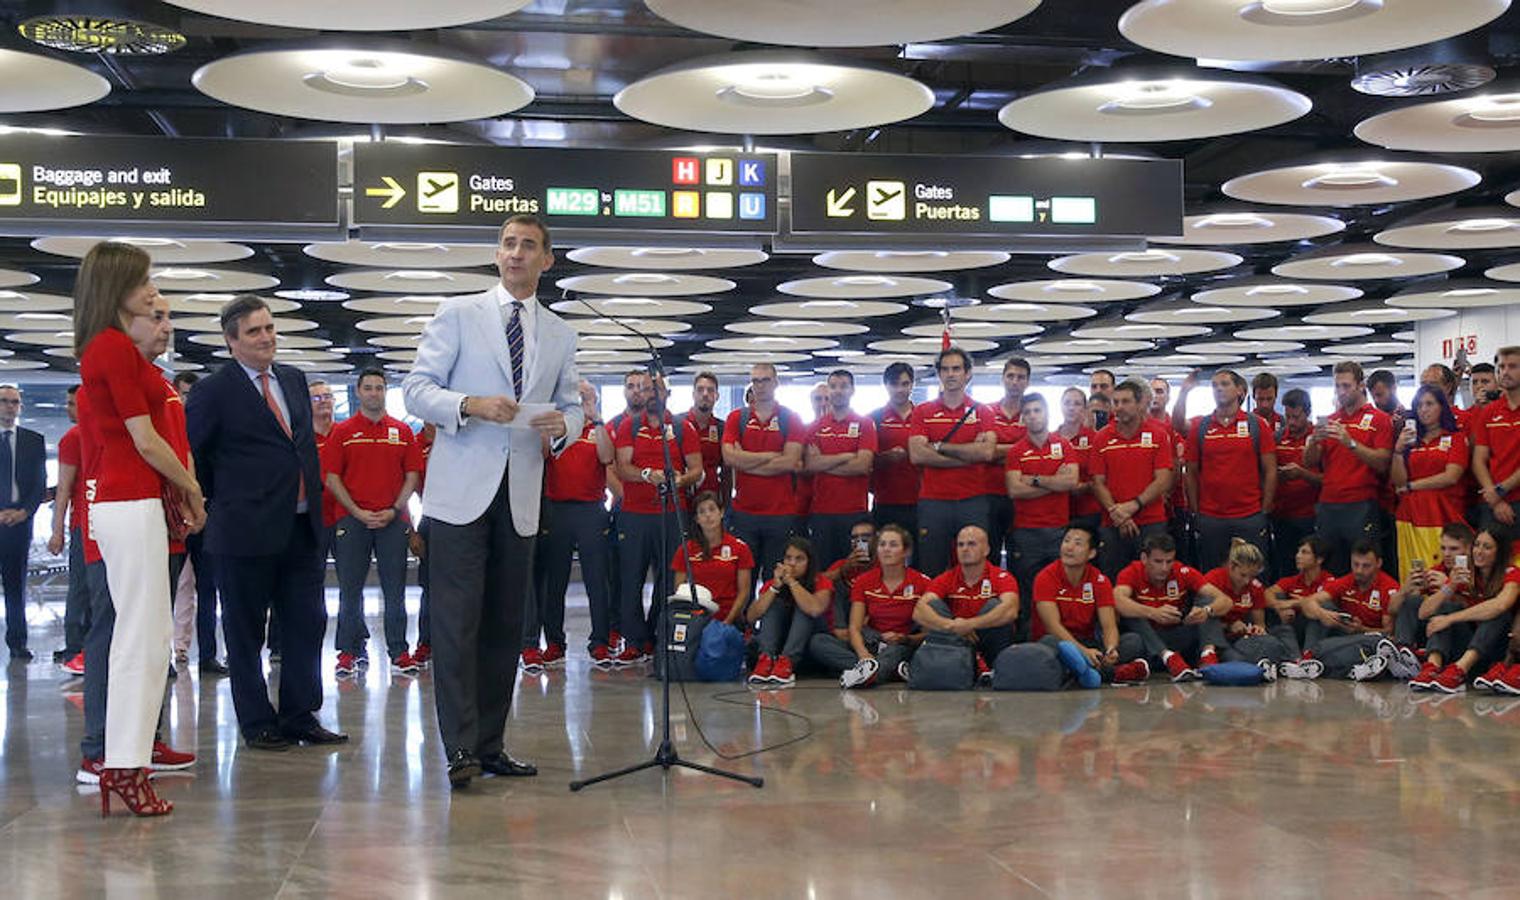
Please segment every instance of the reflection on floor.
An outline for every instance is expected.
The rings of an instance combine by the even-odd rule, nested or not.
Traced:
[[[704,685],[689,688],[693,719],[676,693],[677,746],[690,760],[714,762],[694,726],[730,757],[813,732],[796,746],[722,765],[767,778],[762,790],[690,773],[647,773],[571,795],[567,781],[645,758],[656,733],[659,692],[642,674],[593,672],[578,645],[566,670],[524,680],[508,737],[513,753],[538,762],[537,780],[481,780],[463,796],[448,792],[433,716],[430,676],[392,677],[383,666],[379,622],[372,622],[375,664],[363,679],[329,684],[324,720],[351,732],[354,742],[336,751],[251,752],[238,741],[227,681],[186,673],[173,686],[172,744],[201,754],[192,775],[159,780],[177,811],[164,820],[99,819],[95,791],[73,786],[81,721],[79,686],[43,661],[6,669],[0,711],[0,863],[9,896],[216,897],[498,897],[550,890],[564,897],[948,897],[1515,896],[1520,864],[1512,839],[1520,822],[1520,700],[1410,695],[1401,684],[1280,683],[1264,688],[1150,687],[1045,695],[911,693],[887,687],[849,695],[823,681],[756,695]],[[51,650],[57,635],[34,629],[34,648]],[[571,612],[570,634],[585,634],[584,612]]]

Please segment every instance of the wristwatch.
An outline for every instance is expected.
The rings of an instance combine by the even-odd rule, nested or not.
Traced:
[[[461,422],[466,421],[470,417],[466,410],[466,405],[469,398],[467,395],[461,397],[458,406],[458,417]]]
[[[1031,483],[1034,487],[1038,488],[1040,485],[1040,475],[1035,475],[1032,479]]]

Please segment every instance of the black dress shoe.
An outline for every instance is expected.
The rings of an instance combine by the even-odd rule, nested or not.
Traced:
[[[265,729],[247,738],[246,742],[249,748],[257,750],[282,752],[288,750],[292,745],[289,740],[273,729]]]
[[[229,674],[229,670],[227,666],[214,658],[212,659],[200,662],[199,669],[200,673],[221,676],[225,676]]]
[[[35,655],[28,649],[24,648],[10,648],[10,659],[20,661],[32,661]]]
[[[507,777],[527,777],[536,776],[538,772],[535,765],[514,759],[504,752],[500,752],[482,757],[479,765],[483,771],[493,775]]]
[[[336,732],[329,730],[314,722],[303,728],[287,730],[282,734],[289,742],[316,745],[334,745],[348,742],[349,736],[345,733]]]
[[[482,771],[482,762],[467,750],[456,750],[448,757],[448,776],[452,789],[458,790],[468,786],[472,778],[480,775]]]

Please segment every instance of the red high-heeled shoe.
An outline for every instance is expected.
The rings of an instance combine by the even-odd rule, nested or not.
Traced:
[[[103,818],[109,815],[111,794],[115,792],[134,815],[147,817],[166,815],[172,811],[173,803],[158,797],[149,779],[149,770],[145,768],[102,768],[99,782],[102,813]]]

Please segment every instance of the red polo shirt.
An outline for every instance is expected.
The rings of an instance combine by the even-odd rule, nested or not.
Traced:
[[[383,510],[394,505],[407,473],[422,471],[423,461],[413,433],[405,423],[386,414],[374,422],[360,412],[335,425],[329,434],[322,453],[326,471],[338,476],[356,506],[365,511]]]
[[[160,371],[143,357],[126,334],[118,328],[108,326],[85,347],[80,364],[82,383],[79,399],[88,394],[89,418],[80,413],[80,423],[89,433],[99,458],[93,502],[100,503],[160,498],[163,479],[140,455],[125,425],[125,420],[146,415],[156,422],[162,420],[165,398],[160,386],[164,379]]]
[[[80,426],[74,425],[60,439],[58,445],[58,461],[60,465],[68,465],[76,468],[76,474],[69,499],[68,529],[73,530],[81,527],[80,517],[85,508],[85,475],[83,471],[80,444]]]
[[[906,635],[914,628],[912,614],[917,602],[930,589],[930,579],[910,567],[906,569],[903,581],[893,590],[885,585],[881,568],[875,567],[862,573],[855,578],[851,588],[851,603],[863,603],[866,608],[866,625],[880,633],[893,632]]]
[[[545,478],[545,495],[551,502],[605,502],[606,485],[605,466],[598,458],[595,429],[599,427],[588,422],[584,425],[581,435],[559,454],[547,461]]]
[[[1274,409],[1265,409],[1258,407],[1251,412],[1260,418],[1267,425],[1268,429],[1275,432],[1283,425],[1283,416]]]
[[[632,448],[631,464],[637,469],[664,470],[664,437],[660,428],[653,425],[648,414],[641,414],[637,420],[638,429],[635,433],[635,420],[631,417],[624,418],[617,428],[614,438],[615,453],[624,448]],[[622,509],[630,513],[647,514],[659,514],[662,508],[657,486],[638,479],[625,480]],[[672,465],[678,476],[686,472],[686,456],[700,453],[699,438],[690,420],[684,422],[679,441],[672,448]],[[667,411],[664,415],[664,422],[674,434],[674,419]],[[689,505],[688,498],[682,497],[683,508]]]
[[[1315,517],[1315,507],[1320,495],[1319,485],[1305,479],[1285,479],[1279,478],[1273,512],[1274,517],[1282,519],[1306,519]],[[1295,438],[1285,430],[1277,444],[1277,465],[1296,464],[1305,468],[1304,455],[1312,430],[1306,430],[1303,435]]]
[[[918,503],[920,476],[919,469],[906,459],[899,462],[887,462],[879,456],[874,460],[871,476],[871,490],[876,505],[910,505]],[[888,405],[872,414],[873,423],[880,422],[877,432],[878,452],[899,448],[905,449],[911,432],[912,408],[906,417],[899,415]]]
[[[1410,491],[1399,498],[1396,516],[1398,520],[1420,527],[1442,527],[1447,523],[1461,521],[1465,515],[1468,493],[1464,490],[1462,478],[1446,489]],[[1410,482],[1443,474],[1448,465],[1459,465],[1466,472],[1470,458],[1467,437],[1459,433],[1441,435],[1433,440],[1423,441],[1410,447],[1405,463]]]
[[[704,471],[703,477],[695,489],[695,494],[709,491],[720,494],[721,504],[726,505],[728,499],[721,496],[721,485],[720,470],[722,463],[720,429],[720,423],[715,414],[707,425],[700,425],[696,410],[691,410],[686,415],[686,421],[692,425],[700,440]]]
[[[1318,592],[1323,589],[1333,578],[1331,574],[1322,569],[1318,577],[1311,582],[1306,582],[1302,574],[1298,573],[1281,579],[1274,585],[1292,599],[1300,599]]]
[[[1326,439],[1322,444],[1321,465],[1324,476],[1320,497],[1321,503],[1340,503],[1359,502],[1378,499],[1383,477],[1366,465],[1349,449],[1338,441]],[[1369,403],[1348,414],[1339,409],[1329,417],[1330,421],[1342,423],[1352,439],[1372,449],[1392,449],[1394,441],[1392,422],[1389,416]]]
[[[1520,466],[1520,407],[1511,409],[1505,395],[1473,411],[1471,418],[1473,442],[1478,446],[1488,447],[1490,452],[1488,467],[1493,480],[1496,484],[1512,476]]]
[[[1027,476],[1051,477],[1055,475],[1062,466],[1078,464],[1078,457],[1071,444],[1052,431],[1042,447],[1036,447],[1026,435],[1015,444],[1008,454],[1004,472],[1018,471]],[[1068,493],[1056,492],[1033,499],[1019,499],[1014,504],[1013,527],[1017,529],[1062,527],[1068,523],[1071,515],[1071,498]]]
[[[1076,455],[1079,468],[1079,484],[1090,485],[1092,473],[1092,453],[1097,437],[1097,431],[1084,425],[1073,437],[1067,439]],[[1095,515],[1102,513],[1102,507],[1090,490],[1081,494],[1073,494],[1070,499],[1071,513],[1072,518]]]
[[[975,442],[980,433],[992,430],[991,414],[985,406],[976,404],[967,396],[959,407],[949,408],[939,398],[922,403],[915,407],[911,423],[911,436],[923,436],[932,444],[946,442],[955,445],[967,445]],[[985,466],[978,463],[950,468],[923,467],[919,500],[962,500],[984,495],[986,481]],[[961,422],[968,404],[973,404],[972,413]],[[953,429],[955,433],[946,441]]]
[[[746,408],[736,409],[726,419],[722,441],[750,452],[782,452],[786,443],[802,443],[806,438],[805,426],[795,413],[778,405],[775,413],[767,420],[761,420],[749,410],[748,421],[741,431],[741,423],[746,417]],[[790,473],[762,476],[739,470],[734,476],[735,492],[733,509],[750,514],[792,516],[797,513],[798,504],[795,475]],[[785,424],[785,437],[782,432],[783,420]]]
[[[84,504],[80,524],[84,557],[87,564],[102,561],[99,548],[92,535],[89,508],[95,501],[100,457],[98,446],[94,443],[90,429],[81,426],[79,433],[80,470],[77,477],[84,485]],[[77,412],[81,423],[87,422],[90,413],[89,401],[85,391],[81,390],[76,394]]]
[[[1134,600],[1143,605],[1154,608],[1171,606],[1184,613],[1191,610],[1193,596],[1205,583],[1205,576],[1196,569],[1175,560],[1166,579],[1159,587],[1151,583],[1145,572],[1144,562],[1137,560],[1130,563],[1118,573],[1116,584],[1130,589]]]
[[[1200,514],[1220,518],[1244,518],[1262,512],[1262,491],[1260,475],[1260,455],[1277,451],[1270,423],[1257,421],[1258,440],[1251,439],[1251,414],[1238,410],[1234,418],[1222,425],[1213,414],[1204,419],[1191,419],[1185,441],[1187,463],[1199,472],[1198,505]],[[1197,444],[1199,421],[1205,422],[1202,448]]]
[[[1370,628],[1381,628],[1384,615],[1388,614],[1393,595],[1399,590],[1399,582],[1379,569],[1369,587],[1362,589],[1357,586],[1354,575],[1349,574],[1332,580],[1325,585],[1323,589],[1343,612],[1349,612],[1363,625]]]
[[[1227,624],[1248,619],[1253,610],[1264,609],[1268,606],[1264,587],[1258,579],[1252,579],[1243,590],[1237,591],[1234,587],[1229,574],[1228,566],[1222,566],[1210,571],[1206,577],[1207,583],[1217,588],[1232,600],[1232,607],[1221,620]]]
[[[1012,592],[1017,598],[1018,588],[1015,579],[1006,571],[988,562],[983,564],[983,572],[980,578],[967,583],[962,566],[956,564],[931,582],[928,592],[945,600],[950,609],[953,618],[972,618],[978,615],[989,600],[995,600],[1003,594]]]
[[[319,475],[323,484],[322,500],[321,504],[324,526],[331,527],[346,514],[333,493],[326,489],[326,478],[330,471],[324,459],[324,452],[327,444],[332,435],[331,427],[326,435],[313,431],[315,445],[318,452],[319,464]],[[419,485],[421,479],[419,474]]]
[[[1098,633],[1097,609],[1114,606],[1112,586],[1108,579],[1092,565],[1087,566],[1079,584],[1074,586],[1068,581],[1063,564],[1058,559],[1040,571],[1035,578],[1032,588],[1034,603],[1053,602],[1057,604],[1062,626],[1074,637],[1082,641],[1092,640]],[[1036,612],[1032,624],[1030,640],[1038,640],[1046,634],[1044,623]]]
[[[684,548],[691,558],[692,574],[696,584],[708,588],[719,607],[717,617],[721,620],[727,617],[738,597],[737,577],[740,571],[753,569],[755,564],[751,551],[746,543],[734,535],[724,533],[722,539],[707,553],[703,552],[700,543],[694,540],[688,540]],[[670,570],[680,572],[685,572],[685,557],[679,549],[671,560]]]
[[[807,443],[818,448],[823,455],[868,451],[874,454],[877,449],[878,439],[874,421],[850,410],[843,420],[836,420],[832,412],[815,422],[807,438]],[[811,512],[818,514],[841,514],[862,513],[866,511],[870,478],[866,475],[844,477],[828,473],[819,473],[814,476]]]
[[[1136,432],[1130,437],[1120,436],[1115,422],[1098,432],[1092,452],[1091,473],[1106,477],[1108,489],[1116,503],[1134,500],[1150,484],[1158,471],[1171,471],[1173,467],[1171,443],[1166,431],[1151,421],[1143,419]],[[1142,525],[1165,521],[1164,497],[1156,497],[1133,517],[1135,524]],[[1104,526],[1112,526],[1111,519],[1105,509],[1103,519]]]
[[[991,415],[992,427],[999,445],[1015,445],[1027,435],[1027,430],[1020,422],[1021,412],[1016,412],[1012,419],[1006,415],[1000,402],[987,407]],[[1006,498],[1005,458],[996,458],[985,466],[986,494]]]

